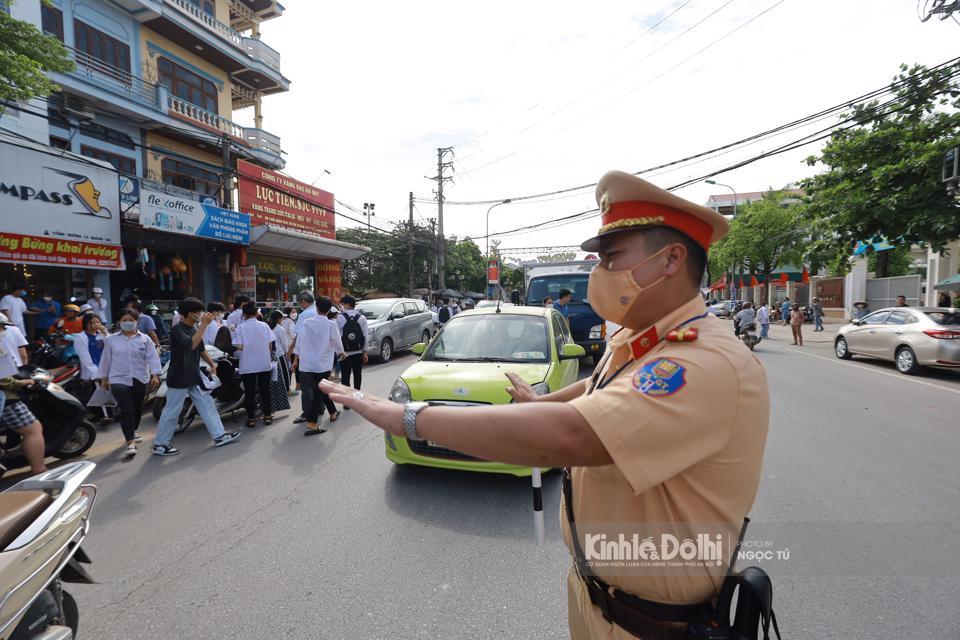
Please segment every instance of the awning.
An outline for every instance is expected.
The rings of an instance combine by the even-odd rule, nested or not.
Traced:
[[[258,225],[251,228],[250,237],[250,249],[254,251],[275,251],[287,256],[310,259],[335,259],[348,260],[357,258],[371,251],[368,247],[322,237],[304,232],[268,225]]]
[[[938,291],[960,291],[960,274],[956,274],[943,280],[935,285],[934,289]]]

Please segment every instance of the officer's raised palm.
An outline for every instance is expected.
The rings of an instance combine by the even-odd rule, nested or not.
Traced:
[[[506,387],[507,393],[518,403],[531,402],[535,400],[536,396],[532,386],[515,373],[506,373],[506,377],[510,380],[512,387]]]

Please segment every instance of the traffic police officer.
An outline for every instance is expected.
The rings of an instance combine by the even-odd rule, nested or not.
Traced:
[[[581,247],[601,257],[591,274],[587,299],[600,316],[624,327],[609,341],[607,354],[591,378],[544,396],[536,396],[529,384],[510,373],[515,404],[459,408],[410,403],[405,406],[326,382],[320,384],[339,401],[393,435],[422,439],[487,460],[542,467],[566,467],[561,515],[565,540],[575,559],[568,576],[568,616],[572,639],[687,638],[687,623],[703,612],[720,588],[733,545],[725,546],[722,561],[694,563],[669,570],[596,569],[582,560],[587,530],[599,534],[606,522],[642,526],[660,522],[678,539],[695,539],[702,530],[722,533],[729,543],[752,506],[757,491],[769,418],[769,396],[765,374],[758,360],[736,340],[722,321],[707,313],[699,289],[709,246],[726,235],[730,226],[724,217],[624,172],[609,172],[597,184],[596,193],[602,216],[602,228]]]

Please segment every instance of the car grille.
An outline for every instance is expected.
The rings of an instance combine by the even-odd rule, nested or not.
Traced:
[[[408,445],[415,454],[431,457],[468,461],[480,461],[479,459],[460,452],[432,444],[426,441],[415,441],[407,440]],[[456,407],[479,406],[486,406],[491,403],[448,400],[428,400],[428,404],[432,406],[447,406]]]

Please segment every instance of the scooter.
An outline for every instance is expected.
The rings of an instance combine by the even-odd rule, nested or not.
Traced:
[[[63,588],[63,583],[81,583],[90,584],[94,582],[82,565],[91,563],[81,546],[89,531],[91,513],[96,501],[97,489],[93,484],[83,484],[96,467],[95,463],[84,461],[65,465],[24,480],[0,494],[0,638],[11,640],[70,640],[76,637],[79,624],[79,611],[75,598]]]
[[[743,326],[740,329],[739,337],[748,348],[753,351],[756,345],[760,343],[762,339],[757,332],[757,328],[755,323],[750,323]]]
[[[28,407],[43,427],[46,455],[63,460],[80,456],[94,444],[96,437],[96,429],[87,418],[87,409],[79,400],[53,381],[51,374],[42,368],[20,367],[19,377],[33,380],[34,384],[24,390],[23,397]],[[0,465],[9,469],[27,466],[27,461],[20,447],[21,437],[13,430],[0,431]]]

